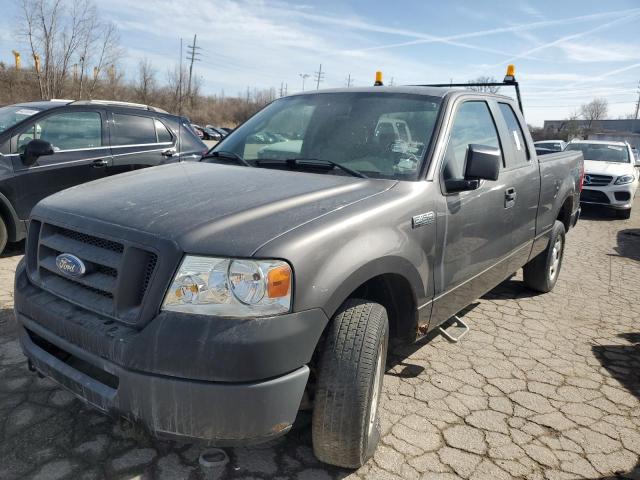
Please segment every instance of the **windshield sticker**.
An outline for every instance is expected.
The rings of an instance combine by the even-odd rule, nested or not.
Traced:
[[[30,116],[40,112],[38,110],[24,109],[20,109],[15,112],[16,115],[21,115]]]
[[[513,134],[517,150],[519,151],[523,150],[522,149],[519,137],[517,133],[517,131],[513,130],[512,132]]]

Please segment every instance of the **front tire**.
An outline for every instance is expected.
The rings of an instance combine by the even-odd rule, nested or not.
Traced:
[[[314,404],[312,427],[313,446],[316,457],[323,462],[347,468],[359,468],[373,455],[380,438],[378,411],[386,362],[389,332],[387,312],[381,305],[361,299],[349,299],[341,308],[334,318],[327,335],[318,368],[318,382]]]
[[[546,293],[550,291],[554,288],[558,278],[562,264],[565,242],[565,228],[562,222],[556,220],[552,229],[548,246],[544,251],[525,265],[523,273],[525,284],[530,288],[539,292]]]
[[[618,219],[629,219],[631,215],[631,208],[623,210],[618,210],[616,211],[616,215]]]

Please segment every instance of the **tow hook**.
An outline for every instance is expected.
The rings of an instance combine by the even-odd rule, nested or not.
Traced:
[[[28,370],[32,372],[36,373],[39,378],[44,378],[44,374],[43,376],[36,368],[31,360],[32,359],[28,359]]]

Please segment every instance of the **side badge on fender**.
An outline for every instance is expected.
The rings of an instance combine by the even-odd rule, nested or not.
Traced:
[[[433,223],[435,219],[435,213],[432,211],[420,214],[412,217],[412,228],[417,228],[422,226],[429,225]]]

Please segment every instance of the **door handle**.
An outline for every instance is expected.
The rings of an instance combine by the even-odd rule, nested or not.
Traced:
[[[515,203],[517,195],[515,188],[511,187],[505,191],[505,208],[511,208]]]
[[[161,152],[162,155],[166,157],[171,157],[177,154],[177,152],[175,148],[170,148]]]
[[[108,166],[109,166],[109,160],[107,159],[97,159],[92,162],[92,166],[95,168],[104,168]]]

